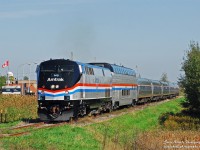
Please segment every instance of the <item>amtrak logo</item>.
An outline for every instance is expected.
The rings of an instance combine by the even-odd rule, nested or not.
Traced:
[[[62,78],[49,78],[48,77],[47,82],[56,81],[64,81],[64,79]]]
[[[56,77],[59,77],[59,74],[55,74],[52,76]]]

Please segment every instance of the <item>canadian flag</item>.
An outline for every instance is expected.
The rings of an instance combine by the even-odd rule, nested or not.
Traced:
[[[6,61],[5,62],[2,66],[2,68],[4,68],[8,66],[9,66],[9,61],[8,60]]]

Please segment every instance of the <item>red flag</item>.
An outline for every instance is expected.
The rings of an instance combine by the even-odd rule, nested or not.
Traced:
[[[8,66],[9,66],[9,61],[8,60],[6,61],[5,62],[2,66],[2,68],[4,68]]]

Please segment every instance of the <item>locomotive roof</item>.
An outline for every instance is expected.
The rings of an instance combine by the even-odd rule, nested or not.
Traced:
[[[65,61],[66,61],[78,64],[78,65],[87,66],[93,68],[101,68],[107,70],[109,70],[109,68],[101,66],[94,65],[89,63],[85,63],[81,62],[68,59],[51,59],[41,62],[41,64],[44,64],[52,62],[53,64],[62,63]]]
[[[96,65],[102,67],[104,67],[110,69],[110,71],[115,73],[118,74],[130,75],[135,76],[136,74],[136,73],[133,69],[122,66],[117,65],[115,64],[111,64],[103,62],[104,63],[100,62],[93,62],[95,63],[90,63],[88,64]]]
[[[77,63],[75,61],[67,59],[51,59],[44,61],[39,64],[46,64],[50,63],[57,64],[64,63],[66,61],[70,62],[74,62]]]

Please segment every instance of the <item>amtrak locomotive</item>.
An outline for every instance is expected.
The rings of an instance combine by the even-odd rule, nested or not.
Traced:
[[[42,62],[37,68],[38,94],[38,114],[40,119],[44,121],[63,121],[70,120],[70,118],[76,118],[79,116],[83,116],[87,114],[96,114],[107,111],[108,112],[121,106],[126,105],[134,105],[138,103],[174,97],[178,95],[178,86],[174,85],[175,84],[161,83],[160,81],[156,81],[148,79],[136,78],[136,74],[134,70],[129,68],[112,64],[106,63],[83,63],[67,59],[52,59]]]

